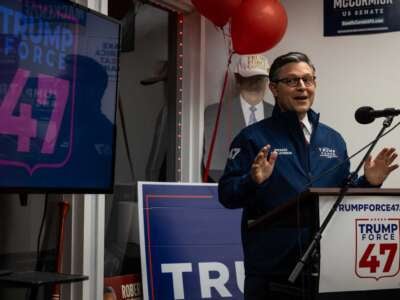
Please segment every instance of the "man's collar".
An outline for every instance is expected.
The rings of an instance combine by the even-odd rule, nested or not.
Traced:
[[[242,107],[246,108],[248,110],[249,108],[253,106],[257,108],[258,110],[262,105],[263,107],[263,100],[258,103],[259,104],[254,105],[250,105],[244,98],[240,93],[239,97],[240,97],[241,104],[242,102]]]
[[[308,117],[308,114],[304,114],[306,115],[299,121],[304,124],[304,127],[309,131],[307,132],[312,132],[312,125]]]
[[[279,120],[283,120],[283,122],[287,122],[294,125],[298,125],[299,121],[299,119],[295,111],[285,111],[284,113],[276,102],[275,104],[272,115],[275,119]],[[308,121],[312,124],[312,128],[314,128],[314,129],[318,126],[319,120],[319,113],[317,113],[311,109],[307,112]]]

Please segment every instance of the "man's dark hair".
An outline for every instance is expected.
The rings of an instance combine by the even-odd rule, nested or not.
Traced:
[[[288,53],[280,56],[275,59],[272,64],[269,71],[269,77],[271,82],[275,82],[275,81],[279,80],[278,75],[279,72],[282,67],[287,64],[292,63],[298,63],[303,62],[307,63],[315,72],[315,68],[308,56],[306,54],[299,52],[290,52]]]

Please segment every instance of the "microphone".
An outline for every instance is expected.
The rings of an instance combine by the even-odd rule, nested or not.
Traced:
[[[371,123],[377,118],[383,117],[396,116],[400,114],[400,110],[398,110],[394,108],[387,108],[383,110],[374,110],[372,107],[366,106],[357,109],[355,113],[355,118],[357,122],[363,124],[367,124]]]

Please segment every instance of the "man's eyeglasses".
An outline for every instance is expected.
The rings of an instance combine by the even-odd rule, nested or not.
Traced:
[[[316,77],[314,76],[304,76],[302,77],[288,77],[275,80],[276,83],[281,82],[285,84],[290,87],[297,87],[299,84],[301,79],[303,83],[306,87],[314,86]]]

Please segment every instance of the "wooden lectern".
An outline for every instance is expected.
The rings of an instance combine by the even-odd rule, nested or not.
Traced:
[[[320,269],[314,275],[316,286],[315,299],[329,300],[334,299],[346,300],[371,299],[400,300],[400,189],[382,189],[354,188],[347,191],[345,196],[322,235],[318,251],[319,255],[315,256]],[[279,224],[280,220],[293,220],[293,226],[305,224],[315,231],[322,222],[336,200],[340,190],[336,188],[313,188],[261,217],[248,223],[249,230],[268,230],[268,226]]]

